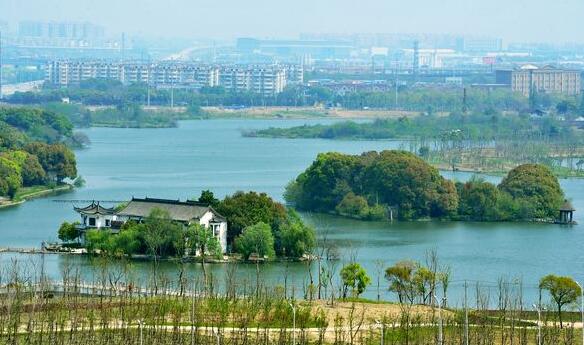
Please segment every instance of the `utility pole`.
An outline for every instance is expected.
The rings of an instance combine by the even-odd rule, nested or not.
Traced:
[[[171,83],[171,103],[170,105],[172,109],[174,106],[174,80],[172,80]]]
[[[538,345],[542,345],[541,328],[541,305],[539,306],[533,304],[534,309],[538,310],[537,311],[538,317],[538,325],[537,323],[538,329]]]
[[[124,62],[125,44],[125,34],[123,31],[121,38],[121,50],[120,48],[121,56],[121,62]]]
[[[465,334],[465,345],[469,345],[469,336],[468,331],[469,333],[468,322],[468,313],[467,294],[467,282],[465,279],[464,288],[464,298],[465,318],[465,326],[464,330]]]
[[[468,112],[467,97],[467,91],[466,86],[463,90],[463,109],[462,107],[463,114],[466,114]]]
[[[438,341],[438,345],[443,345],[443,325],[441,311],[441,303],[437,298],[435,294],[432,295],[436,302],[438,306],[438,310],[439,326]]]
[[[575,283],[579,286],[581,294],[581,303],[580,310],[581,314],[582,332],[582,344],[584,344],[584,290],[579,282],[577,282]]]
[[[413,44],[413,55],[414,53],[413,60],[413,70],[414,82],[418,82],[419,66],[419,41],[415,40]]]
[[[150,85],[148,82],[147,87],[147,106],[150,107]]]
[[[395,108],[397,111],[399,105],[398,100],[399,75],[399,63],[396,59],[396,63],[395,86]]]
[[[296,345],[296,308],[293,304],[292,302],[289,302],[290,307],[292,308],[293,316],[293,345]]]

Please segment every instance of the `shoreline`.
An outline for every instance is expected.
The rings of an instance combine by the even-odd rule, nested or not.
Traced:
[[[58,186],[54,188],[45,187],[45,189],[43,189],[25,194],[20,196],[17,200],[11,200],[5,203],[0,203],[0,209],[14,207],[22,204],[29,200],[39,198],[50,195],[54,193],[64,192],[73,190],[75,187],[69,184]]]

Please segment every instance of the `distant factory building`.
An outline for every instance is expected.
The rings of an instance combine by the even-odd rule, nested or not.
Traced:
[[[557,68],[552,66],[547,66],[539,67],[532,65],[525,65],[519,68],[508,70],[496,70],[496,83],[501,84],[508,85],[513,91],[522,93],[523,95],[528,96],[533,92],[562,94],[567,95],[576,95],[580,94],[582,85],[581,82],[581,71]]]
[[[470,37],[462,37],[458,38],[456,43],[458,51],[469,52],[497,52],[503,50],[503,44],[502,39],[498,38],[471,37]]]

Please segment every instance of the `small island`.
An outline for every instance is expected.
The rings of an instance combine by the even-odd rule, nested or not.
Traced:
[[[82,253],[123,257],[154,259],[196,259],[202,262],[211,261],[221,261],[230,259],[259,262],[277,259],[301,260],[310,254],[316,243],[314,229],[304,224],[297,213],[272,199],[264,193],[248,192],[238,192],[221,200],[216,199],[211,191],[206,190],[197,200],[186,201],[152,198],[135,198],[114,208],[103,207],[98,201],[85,206],[73,208],[82,217],[80,222],[66,222],[62,224],[57,235],[65,244],[56,250],[81,249]]]
[[[365,220],[412,220],[429,219],[483,221],[521,221],[554,222],[559,220],[560,210],[565,201],[563,192],[557,179],[546,166],[535,164],[524,164],[512,169],[503,179],[498,186],[475,176],[466,183],[451,181],[441,176],[438,170],[419,157],[406,151],[389,150],[380,152],[367,152],[360,155],[348,155],[334,152],[320,154],[310,166],[287,186],[284,199],[299,210],[328,213]]]

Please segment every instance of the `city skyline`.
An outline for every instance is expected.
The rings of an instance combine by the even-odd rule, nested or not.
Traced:
[[[406,3],[394,1],[362,0],[357,8],[352,1],[344,0],[322,0],[314,2],[300,0],[293,3],[271,2],[263,0],[251,0],[244,3],[229,0],[203,1],[172,0],[165,2],[148,0],[142,1],[131,0],[121,3],[110,0],[104,0],[97,3],[87,0],[76,1],[68,0],[32,0],[24,3],[16,0],[5,0],[0,5],[0,21],[9,22],[13,30],[17,29],[18,22],[26,20],[57,21],[87,21],[104,26],[109,33],[125,32],[130,35],[137,35],[162,38],[197,38],[230,39],[243,36],[264,37],[296,37],[303,32],[336,33],[431,33],[491,37],[499,37],[508,42],[553,42],[557,43],[584,42],[584,31],[579,23],[578,13],[584,13],[584,2],[576,0],[563,0],[554,2],[554,6],[545,6],[548,2],[541,0],[532,1],[520,0],[509,3],[501,0],[481,1],[445,0],[438,4],[429,0],[416,0]],[[136,15],[120,17],[119,13],[133,13]]]

